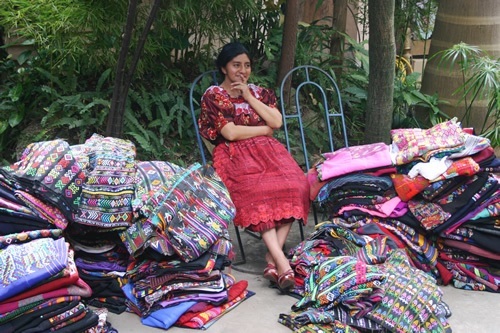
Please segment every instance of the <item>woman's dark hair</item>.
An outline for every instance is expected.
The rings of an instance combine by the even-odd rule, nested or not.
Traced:
[[[215,63],[217,68],[222,76],[224,75],[221,69],[227,65],[232,59],[241,54],[246,54],[249,58],[251,62],[251,58],[249,53],[245,46],[239,42],[231,42],[225,45],[224,45],[217,58]]]

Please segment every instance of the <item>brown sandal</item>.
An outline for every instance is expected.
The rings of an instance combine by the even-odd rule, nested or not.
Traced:
[[[278,285],[281,290],[286,290],[291,288],[295,285],[295,281],[294,272],[291,268],[278,277]]]
[[[275,265],[269,263],[264,270],[264,272],[263,276],[268,280],[274,283],[277,283],[278,281],[278,273],[276,268]]]

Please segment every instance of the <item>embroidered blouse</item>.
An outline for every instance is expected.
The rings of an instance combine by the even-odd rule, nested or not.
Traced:
[[[215,145],[226,141],[220,133],[222,129],[227,123],[232,122],[237,125],[256,126],[266,125],[264,121],[242,96],[234,98],[229,96],[226,90],[218,86],[211,86],[205,92],[201,101],[201,111],[198,123],[201,135]],[[272,90],[257,86],[253,84],[248,84],[251,94],[265,104],[271,107],[277,107],[277,98]]]

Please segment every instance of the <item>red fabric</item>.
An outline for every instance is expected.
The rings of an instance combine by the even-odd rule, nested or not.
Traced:
[[[309,197],[311,201],[315,200],[319,192],[324,185],[328,183],[328,181],[322,181],[319,179],[319,175],[316,166],[311,167],[308,171],[306,176],[310,187],[310,197]]]
[[[90,286],[83,280],[80,277],[74,284],[44,293],[35,295],[28,298],[23,299],[19,301],[14,301],[7,303],[0,304],[0,314],[5,314],[12,311],[16,310],[25,305],[33,303],[38,301],[45,300],[52,298],[64,296],[79,296],[85,298],[89,298],[92,294],[92,290]]]
[[[218,145],[213,152],[214,167],[228,189],[236,209],[236,215],[233,221],[235,225],[248,228],[254,231],[262,231],[276,226],[276,221],[294,218],[306,223],[310,206],[309,195],[309,186],[305,174],[282,144],[273,137],[262,136]]]
[[[418,175],[416,177],[412,178],[407,175],[403,174],[395,174],[390,175],[395,189],[397,194],[401,200],[406,202],[418,194],[426,188],[430,183],[427,179],[422,176]]]
[[[484,161],[487,160],[492,157],[495,153],[494,149],[490,146],[473,155],[471,157],[475,162],[479,164]]]
[[[452,280],[453,279],[453,275],[451,271],[446,268],[446,266],[439,262],[437,262],[436,265],[437,270],[438,270],[442,280],[443,285],[448,285]]]

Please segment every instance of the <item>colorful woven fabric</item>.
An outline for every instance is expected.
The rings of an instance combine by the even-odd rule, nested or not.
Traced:
[[[57,239],[62,236],[62,229],[44,229],[42,230],[37,230],[17,233],[15,234],[11,234],[3,236],[0,236],[0,249],[3,249],[12,244],[17,244],[29,242],[36,239],[43,238],[48,238]]]
[[[212,323],[226,313],[234,305],[238,304],[247,299],[248,293],[247,286],[248,288],[248,282],[244,280],[241,280],[228,288],[226,301],[219,305],[211,304],[207,303],[204,307],[203,304],[199,304],[197,311],[188,311],[178,318],[174,326],[189,328],[194,328],[201,329],[210,322]]]
[[[237,306],[250,297],[254,295],[254,293],[247,290],[243,290],[238,296],[223,304],[219,306],[214,306],[203,311],[194,316],[188,321],[184,322],[182,325],[178,325],[176,321],[175,326],[190,328],[202,329],[204,330],[208,328],[223,316]]]
[[[141,161],[136,163],[137,169],[137,182],[135,186],[135,194],[132,202],[132,206],[137,218],[141,216],[148,217],[154,211],[155,205],[150,199],[155,193],[158,190],[163,186],[169,183],[169,179],[175,174],[183,170],[183,168],[175,164],[161,161]]]
[[[407,201],[414,197],[422,191],[428,186],[430,182],[422,176],[418,175],[416,177],[412,178],[404,174],[391,174],[390,176],[394,185],[397,194],[401,199],[403,201]]]
[[[361,317],[372,308],[374,304],[378,302],[382,290],[380,289],[381,283],[385,278],[385,271],[380,267],[376,265],[368,265],[358,260],[354,257],[346,256],[337,256],[325,260],[315,267],[306,282],[304,293],[304,297],[292,306],[292,310],[295,311],[311,307],[323,307],[327,309],[334,307],[340,304],[349,307],[353,315],[355,314]]]
[[[0,208],[3,208],[9,210],[23,213],[33,215],[33,213],[29,208],[22,205],[17,202],[8,200],[9,199],[0,196]]]
[[[450,148],[460,146],[464,147],[465,139],[465,135],[457,119],[453,118],[452,120],[446,121],[438,124],[429,129],[422,129],[418,128],[408,129],[393,129],[390,133],[393,145],[397,148],[395,154],[395,164],[400,165],[405,164],[414,160],[419,157],[424,155],[432,150]]]
[[[211,166],[202,166],[196,163],[185,171],[174,175],[172,187],[165,189],[165,200],[158,206],[153,215],[147,222],[156,227],[156,231],[164,235],[175,251],[184,261],[190,261],[198,257],[207,250],[222,236],[235,215],[235,209],[228,192],[225,186]]]
[[[445,173],[434,179],[430,181],[433,182],[441,180],[447,179],[459,176],[465,176],[469,177],[474,175],[480,171],[480,167],[471,157],[468,157],[453,161],[452,165],[447,169]]]
[[[438,316],[437,309],[437,305],[442,302],[443,293],[432,277],[420,270],[414,268],[409,264],[408,259],[403,250],[396,250],[391,252],[384,265],[387,275],[381,286],[381,288],[385,291],[381,302],[375,304],[372,310],[365,315],[376,322],[381,326],[392,332],[406,332],[410,333],[421,332],[451,333],[451,329],[449,324],[444,316]]]
[[[55,240],[51,238],[41,238],[22,244],[14,244],[9,246],[0,252],[0,270],[2,283],[0,285],[0,301],[3,301],[32,287],[58,273],[68,265],[68,245],[63,238]]]
[[[58,274],[54,276],[23,292],[11,297],[2,303],[0,303],[2,305],[6,303],[11,303],[17,301],[23,302],[22,301],[39,295],[72,285],[78,281],[79,277],[76,265],[75,266],[74,254],[73,250],[69,249],[68,254],[68,265]]]
[[[24,191],[16,190],[15,193],[16,197],[21,201],[41,218],[45,219],[56,227],[60,229],[65,230],[69,223],[69,222],[66,218],[58,208],[50,204],[46,203],[34,196]]]
[[[444,223],[451,215],[451,214],[443,210],[440,205],[434,203],[421,200],[411,200],[407,203],[410,210],[415,217],[419,221],[423,228],[427,230],[431,230]]]
[[[362,318],[353,318],[341,307],[336,307],[327,311],[323,308],[311,308],[302,312],[292,312],[289,314],[280,314],[278,321],[279,322],[296,332],[333,332],[337,333],[360,332],[372,332],[370,333],[382,332],[382,328],[374,322],[364,317]]]
[[[0,168],[0,172],[8,179],[15,183],[17,188],[32,193],[57,207],[65,214],[67,218],[71,218],[73,213],[77,212],[80,201],[80,197],[85,177],[80,165],[73,156],[69,144],[63,140],[54,140],[32,143],[27,146],[18,162],[4,168]]]
[[[80,213],[74,216],[75,222],[85,225],[106,228],[124,228],[131,225],[133,216],[132,211],[132,202],[136,177],[135,148],[134,144],[127,140],[109,137],[104,137],[94,133],[85,143],[89,148],[89,162],[88,167],[85,171],[87,178],[82,187],[82,191],[80,207]]]

